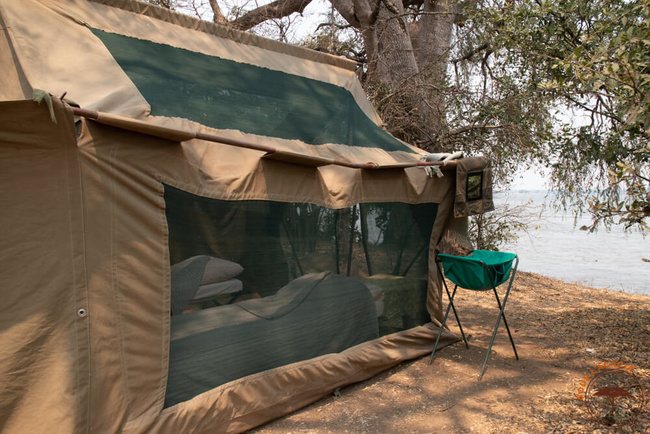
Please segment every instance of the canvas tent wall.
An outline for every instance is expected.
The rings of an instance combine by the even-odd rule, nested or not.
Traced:
[[[490,206],[490,174],[484,158],[463,159],[442,178],[428,177],[418,165],[420,151],[387,135],[355,78],[354,64],[334,57],[273,42],[131,1],[0,0],[0,180],[2,206],[0,248],[3,305],[0,314],[0,426],[14,432],[229,432],[242,431],[306,405],[333,390],[430,351],[436,326],[428,322],[440,316],[440,289],[432,256],[452,216],[455,202],[462,205],[461,214]],[[209,265],[227,263],[235,277],[203,285]],[[467,201],[465,175],[478,174],[482,199]],[[227,282],[223,297],[197,300],[197,293]],[[39,103],[30,100],[38,88],[54,96]],[[250,365],[257,371],[236,371]]]

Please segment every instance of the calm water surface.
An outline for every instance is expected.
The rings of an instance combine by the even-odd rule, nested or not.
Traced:
[[[513,205],[525,203],[531,199],[540,218],[531,225],[528,235],[522,232],[516,244],[506,246],[501,250],[517,252],[520,258],[519,269],[566,281],[579,283],[584,285],[636,293],[650,294],[650,263],[642,259],[650,260],[650,234],[644,238],[639,232],[626,233],[619,227],[613,227],[610,232],[601,228],[596,234],[578,230],[580,226],[589,222],[588,216],[578,220],[578,224],[574,228],[574,218],[572,214],[555,211],[549,207],[543,207],[548,198],[546,192],[509,192],[495,194],[495,206],[505,203]]]

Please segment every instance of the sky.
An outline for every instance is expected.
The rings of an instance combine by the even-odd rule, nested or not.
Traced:
[[[511,187],[512,190],[545,190],[548,188],[546,184],[547,184],[548,178],[545,174],[543,174],[541,169],[528,169],[530,170],[523,171],[519,173]]]

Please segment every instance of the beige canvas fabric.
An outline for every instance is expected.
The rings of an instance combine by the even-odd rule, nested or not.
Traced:
[[[220,26],[184,15],[127,0],[91,0],[98,5],[89,5],[87,12],[83,16],[84,21],[98,28],[156,42],[168,44],[172,41],[179,47],[194,51],[251,64],[327,82],[350,89],[359,105],[374,122],[381,124],[381,120],[367,98],[356,77],[357,64],[347,59],[300,47],[281,43],[246,32]],[[125,28],[120,15],[115,13],[115,7],[137,12],[138,25],[131,25]],[[79,7],[75,4],[74,10],[78,15]],[[166,23],[175,24],[171,28]]]
[[[100,109],[107,112],[117,113],[133,117],[141,117],[149,112],[149,106],[100,41],[89,37],[89,29],[84,26],[82,21],[57,13],[58,8],[67,2],[26,0],[21,2],[1,0],[0,9],[19,63],[31,87],[35,89],[42,89],[57,96],[67,93],[67,97],[84,107]],[[102,80],[97,80],[97,75],[101,75]],[[80,4],[81,11],[86,8]]]
[[[21,288],[11,305],[18,315],[3,315],[2,345],[7,351],[1,366],[3,377],[12,379],[13,391],[3,394],[2,413],[8,420],[6,425],[19,431],[42,431],[44,424],[54,421],[61,432],[102,431],[195,431],[205,428],[218,432],[243,430],[300,407],[343,384],[368,377],[400,361],[427,353],[434,333],[423,329],[384,337],[341,353],[278,369],[229,384],[163,411],[169,340],[169,272],[162,181],[200,195],[218,198],[267,198],[275,200],[309,201],[333,207],[397,197],[415,201],[423,195],[448,204],[453,178],[428,179],[420,169],[372,172],[328,166],[320,168],[261,160],[258,152],[193,140],[182,144],[81,120],[76,146],[71,112],[65,112],[55,100],[57,124],[52,124],[47,107],[33,102],[3,103],[1,139],[3,145],[3,197],[10,201],[13,213],[3,214],[3,226],[16,228],[3,245],[3,255],[10,267],[3,270],[3,282],[8,282],[7,288]],[[434,313],[439,316],[437,289],[431,286]],[[441,223],[436,222],[432,239],[440,238]],[[33,340],[47,330],[43,344]],[[44,256],[56,264],[47,268]],[[24,158],[28,149],[34,158]],[[40,417],[32,417],[37,407]],[[53,149],[45,153],[44,144]]]
[[[357,63],[347,59],[325,53],[287,44],[261,37],[249,32],[245,32],[229,27],[215,25],[209,22],[161,8],[154,7],[149,4],[127,0],[91,0],[92,3],[110,6],[167,22],[189,29],[201,31],[224,39],[223,43],[228,43],[226,40],[247,45],[290,56],[281,58],[293,62],[298,58],[305,59],[354,71],[357,69]],[[299,74],[299,69],[287,64],[279,67],[286,68],[285,72],[295,71]],[[215,47],[204,47],[206,54],[221,55],[214,51]],[[88,19],[94,22],[101,18],[91,15],[87,15]],[[241,61],[240,57],[234,57],[230,54],[221,52],[227,57]],[[255,63],[259,62],[252,56],[248,62]],[[313,71],[318,77],[321,72]],[[170,41],[160,39],[164,44]],[[107,9],[97,9],[106,13]],[[154,21],[149,21],[150,25],[155,25]],[[119,23],[119,21],[112,20],[113,23]],[[186,43],[194,44],[193,40]],[[74,13],[78,13],[77,7]]]
[[[437,330],[433,326],[417,328],[370,341],[344,351],[241,378],[163,411],[168,365],[170,314],[170,270],[163,183],[203,197],[227,200],[266,200],[309,203],[338,209],[365,202],[440,203],[430,242],[429,292],[427,306],[433,319],[441,319],[440,285],[433,261],[435,249],[452,215],[457,182],[453,168],[444,178],[429,178],[422,169],[361,170],[331,165],[303,164],[309,157],[392,164],[414,160],[411,154],[329,144],[319,146],[204,127],[184,119],[147,117],[148,105],[95,38],[89,38],[85,22],[140,34],[140,26],[156,25],[156,30],[185,43],[208,44],[202,39],[216,37],[214,27],[124,0],[118,3],[129,8],[144,8],[145,16],[121,21],[119,10],[101,4],[70,0],[0,0],[0,15],[7,29],[0,39],[0,53],[5,83],[13,88],[0,92],[0,194],[3,205],[0,223],[6,229],[0,237],[2,304],[0,311],[0,377],[0,425],[11,432],[239,432],[304,406],[342,385],[365,379],[384,369],[430,351]],[[265,158],[266,153],[193,139],[195,131],[220,134],[296,153],[296,163]],[[348,64],[302,50],[285,49],[284,56],[300,56],[295,62],[310,62],[315,74],[324,67],[322,80],[331,80],[330,75],[353,77]],[[55,98],[66,91],[72,100],[104,112],[98,122],[74,118],[71,108]],[[8,102],[20,98],[33,87],[53,93],[55,124],[46,105],[28,101]],[[251,50],[281,50],[276,44],[235,32],[233,40],[252,40]],[[192,26],[211,29],[197,36]]]
[[[494,210],[492,186],[492,171],[490,161],[484,157],[472,157],[459,160],[456,172],[456,193],[454,209],[454,215],[458,218],[484,213]],[[481,198],[476,200],[468,200],[467,195],[467,177],[471,174],[482,174]]]
[[[192,400],[164,410],[156,421],[140,420],[128,426],[129,432],[153,432],[157,433],[202,431],[220,433],[234,433],[246,431],[278,416],[295,411],[344,385],[364,380],[403,361],[430,353],[438,328],[422,326],[357,346],[338,354],[334,354],[264,372],[230,383],[199,396]],[[444,331],[441,340],[443,346],[455,341],[457,337]],[[256,401],[255,405],[242,404]]]
[[[115,376],[105,375],[95,379],[90,396],[91,407],[99,406],[110,390],[129,421],[124,428],[137,431],[145,424],[160,424],[161,431],[169,427],[196,427],[195,423],[224,423],[235,417],[233,428],[245,420],[252,425],[282,409],[299,407],[320,396],[316,391],[331,390],[342,380],[318,377],[332,361],[325,359],[301,364],[300,381],[293,387],[305,389],[298,395],[269,394],[270,385],[260,389],[256,382],[242,380],[234,390],[227,386],[228,394],[243,395],[243,401],[249,403],[237,405],[237,416],[226,416],[234,398],[213,400],[225,392],[217,389],[159,414],[163,403],[169,333],[169,263],[167,252],[162,182],[198,195],[222,199],[264,199],[314,203],[334,208],[346,207],[359,202],[373,202],[394,199],[413,203],[426,197],[435,202],[442,202],[441,215],[451,212],[453,177],[429,178],[419,169],[380,171],[363,171],[334,166],[316,168],[260,159],[260,152],[241,149],[194,140],[180,145],[154,137],[131,133],[90,122],[83,122],[79,144],[86,221],[87,269],[90,286],[92,363],[122,366]],[[351,369],[362,374],[340,374],[346,378],[371,375],[382,365],[386,367],[386,356],[373,370],[366,366],[369,358],[377,358],[373,348],[393,342],[385,338],[351,353],[339,370]],[[425,354],[432,336],[419,334],[422,339],[419,351],[399,349],[405,359]],[[97,413],[93,425],[110,430],[116,428],[114,416]],[[268,375],[268,381],[295,382],[295,372],[282,370]],[[440,317],[438,288],[434,283],[430,288],[433,312]],[[444,217],[434,227],[433,240],[440,239],[444,224]],[[218,414],[212,411],[203,413],[214,408],[221,408]]]
[[[270,159],[318,166],[322,160],[328,160],[330,165],[332,160],[362,163],[372,163],[380,168],[401,168],[405,166],[411,166],[419,160],[415,159],[416,154],[396,151],[389,153],[379,148],[362,148],[337,144],[315,145],[309,145],[296,140],[286,140],[278,138],[248,134],[235,130],[215,130],[185,119],[149,116],[145,121],[108,113],[93,111],[92,119],[104,124],[124,129],[175,141],[185,141],[193,138],[200,134],[206,134],[217,137],[249,144],[263,149],[270,148],[276,151],[277,155],[270,156]],[[416,176],[408,178],[419,183],[422,178],[423,169],[419,168]],[[455,168],[455,162],[451,162],[447,166]],[[421,189],[415,185],[416,190]]]
[[[0,77],[0,101],[21,100],[30,98],[32,94],[32,90],[29,86],[23,75],[19,65],[16,60],[15,53],[8,39],[8,31],[0,14],[0,64],[3,68]]]
[[[136,118],[181,129],[195,130],[198,126],[186,120],[148,118],[149,106],[100,41],[90,35],[87,25],[107,31],[175,46],[193,51],[298,75],[334,84],[350,90],[358,104],[372,121],[381,125],[381,120],[367,99],[348,61],[297,47],[279,49],[285,45],[249,34],[199,21],[181,15],[128,1],[114,3],[145,12],[155,10],[157,18],[131,13],[125,21],[125,12],[117,8],[83,0],[25,0],[20,2],[0,0],[0,9],[8,24],[8,33],[16,47],[19,60],[33,88],[43,89],[57,96],[67,92],[67,97],[85,108]],[[219,133],[236,138],[238,132],[224,131]],[[12,25],[12,24],[38,22],[39,26]],[[103,80],[97,81],[96,74],[101,74]]]
[[[0,277],[2,296],[0,319],[0,423],[5,432],[78,432],[86,430],[89,413],[88,392],[90,387],[89,356],[89,320],[82,314],[88,310],[84,245],[83,216],[78,154],[71,113],[57,104],[54,111],[59,123],[53,125],[46,107],[29,102],[0,102],[0,194],[3,209],[0,213],[0,224],[2,228],[0,255]]]

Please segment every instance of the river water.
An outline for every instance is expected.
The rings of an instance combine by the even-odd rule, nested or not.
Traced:
[[[528,229],[528,234],[520,233],[517,243],[502,247],[503,251],[516,252],[520,258],[519,269],[566,281],[589,286],[650,295],[650,263],[642,259],[650,260],[650,235],[644,236],[638,232],[627,233],[620,227],[614,227],[609,231],[602,228],[594,234],[579,230],[580,226],[589,222],[588,216],[579,219],[574,227],[574,216],[570,213],[555,210],[545,204],[551,203],[545,191],[518,191],[517,192],[497,193],[494,200],[497,207],[505,203],[512,205],[522,204],[532,201],[531,208],[539,216]]]

